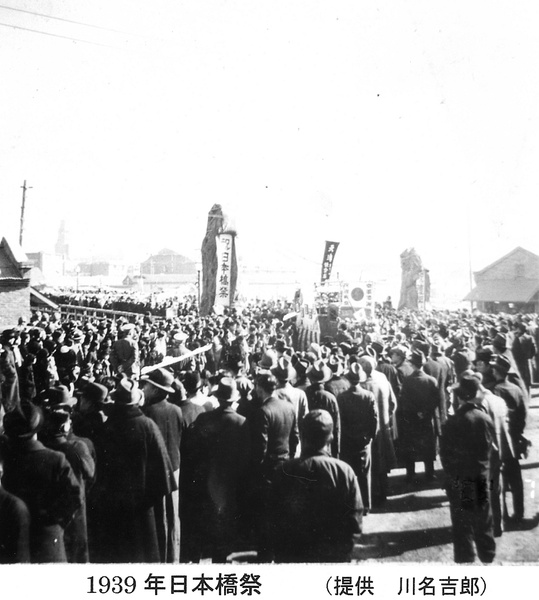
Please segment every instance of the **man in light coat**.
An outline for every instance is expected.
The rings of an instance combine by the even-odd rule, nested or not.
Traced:
[[[372,503],[374,507],[383,504],[387,498],[387,485],[388,473],[397,465],[393,439],[393,430],[392,426],[394,414],[397,406],[396,399],[392,388],[386,376],[382,373],[376,370],[376,364],[375,359],[366,355],[359,358],[359,362],[365,373],[367,379],[360,385],[374,394],[378,417],[378,425],[372,446]]]

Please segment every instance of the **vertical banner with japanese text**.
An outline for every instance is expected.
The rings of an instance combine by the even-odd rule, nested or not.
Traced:
[[[231,234],[221,234],[216,237],[217,259],[216,289],[215,304],[228,307],[231,305],[231,276],[232,254],[233,238]]]
[[[321,278],[321,284],[323,284],[330,279],[334,259],[339,243],[340,242],[336,242],[326,241],[325,249],[322,263]]]

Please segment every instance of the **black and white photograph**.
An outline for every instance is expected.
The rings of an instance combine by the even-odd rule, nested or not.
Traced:
[[[528,577],[539,562],[539,10],[535,3],[313,0],[5,0],[0,5],[0,577],[6,595],[48,593],[70,598],[92,594],[142,597],[243,595],[260,597],[353,595],[380,598],[447,595],[495,597],[532,590]]]

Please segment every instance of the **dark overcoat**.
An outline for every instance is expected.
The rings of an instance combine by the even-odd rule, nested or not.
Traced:
[[[200,414],[189,430],[186,451],[189,471],[192,475],[191,491],[194,495],[189,499],[196,502],[198,509],[198,525],[197,530],[198,544],[201,550],[205,546],[213,558],[220,561],[233,549],[233,543],[237,537],[237,526],[241,518],[241,489],[247,475],[250,455],[250,434],[248,421],[229,406]]]
[[[81,506],[81,492],[79,483],[69,463],[63,453],[47,448],[37,440],[9,440],[7,447],[7,457],[5,461],[3,483],[7,490],[24,501],[28,508],[31,516],[30,541],[31,561],[40,563],[57,562],[66,562],[66,555],[64,543],[64,530]]]
[[[440,402],[438,386],[436,380],[419,369],[410,376],[404,378],[397,410],[397,419],[399,434],[399,450],[404,460],[421,461],[431,461],[436,459],[436,423],[435,414]]]
[[[81,506],[76,512],[65,530],[65,545],[68,562],[77,563],[85,563],[89,561],[88,537],[87,528],[87,505],[86,501],[87,491],[92,485],[96,473],[95,450],[93,443],[88,439],[84,439],[72,434],[68,436],[60,436],[47,440],[47,447],[62,452],[68,460],[79,483],[81,491]]]
[[[97,478],[88,502],[93,513],[92,520],[96,527],[93,538],[95,556],[91,557],[92,562],[122,563],[137,562],[159,562],[160,558],[154,510],[155,506],[176,487],[171,464],[163,438],[156,424],[142,413],[139,407],[115,405],[111,410],[100,437],[96,440],[97,462]]]

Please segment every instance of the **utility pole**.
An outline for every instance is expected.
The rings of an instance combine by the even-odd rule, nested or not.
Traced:
[[[26,187],[26,180],[24,180],[24,184],[21,187],[23,191],[21,210],[20,225],[19,244],[22,248],[23,239],[24,221],[25,204],[26,198],[26,189],[32,189],[32,187]]]

